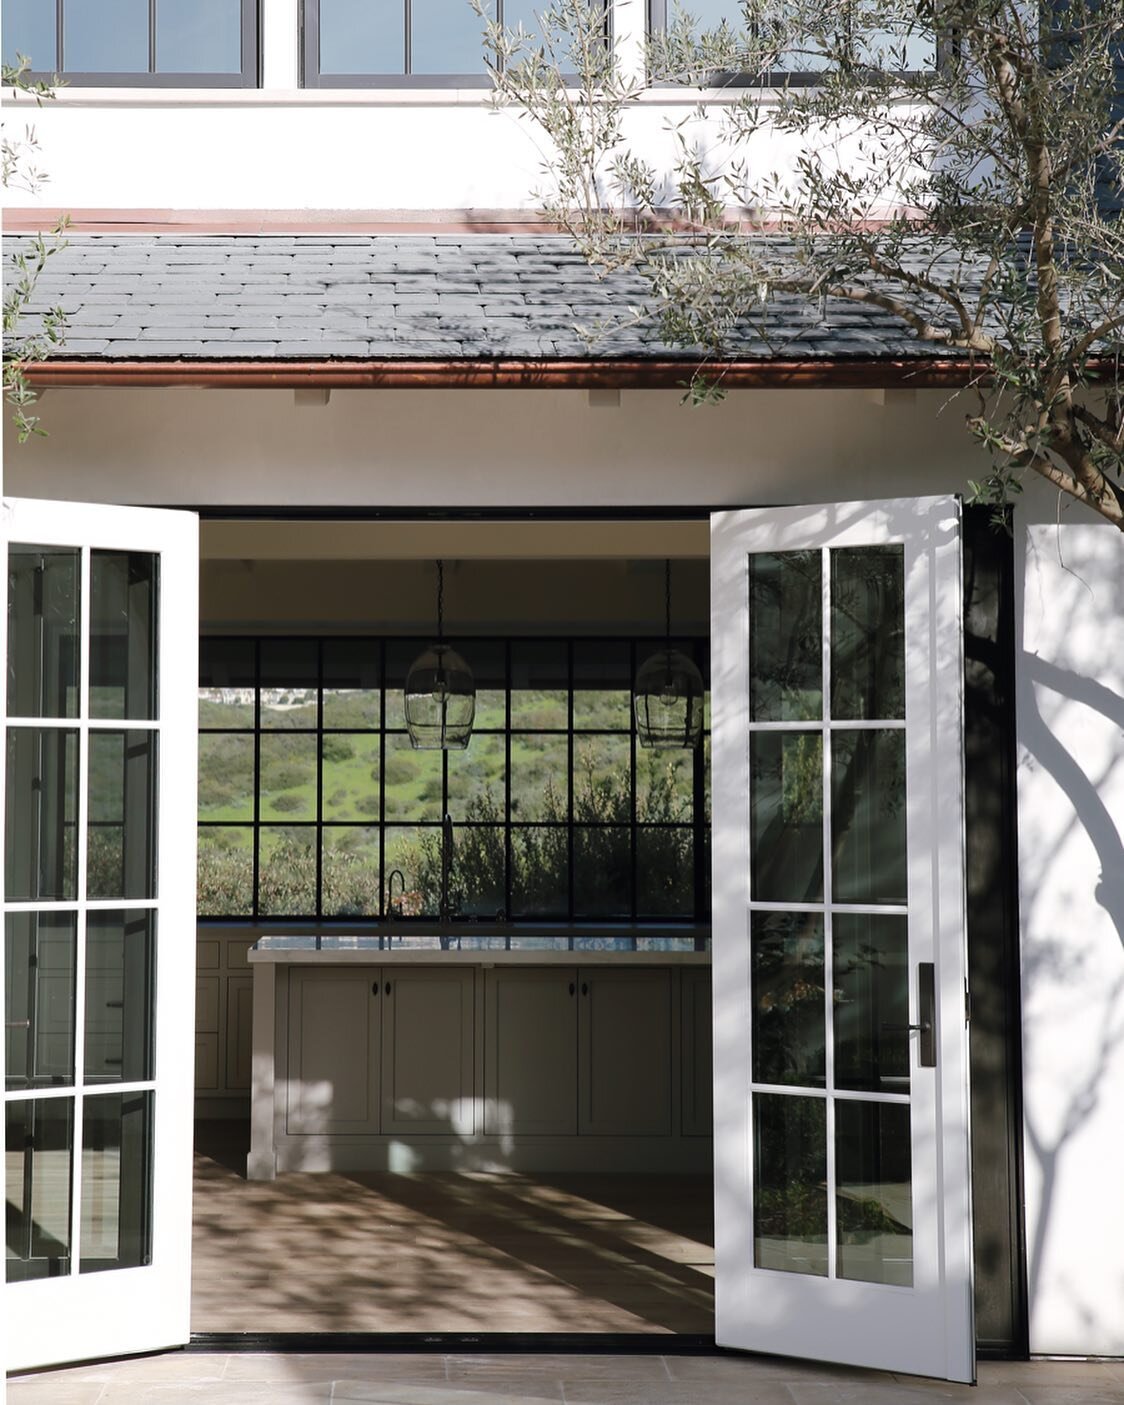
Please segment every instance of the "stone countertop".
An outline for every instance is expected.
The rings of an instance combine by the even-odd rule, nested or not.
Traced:
[[[393,964],[426,965],[430,964],[555,966],[559,965],[710,966],[711,952],[691,949],[696,933],[673,933],[624,926],[591,929],[542,927],[510,934],[510,940],[528,943],[513,950],[505,946],[509,933],[432,931],[359,935],[333,934],[264,935],[247,953],[251,964]],[[608,941],[625,942],[635,939],[641,947],[591,945]],[[662,940],[676,941],[676,948],[656,948],[646,943]]]

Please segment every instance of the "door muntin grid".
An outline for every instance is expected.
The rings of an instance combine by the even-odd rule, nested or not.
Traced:
[[[7,1276],[10,1282],[137,1266],[151,1261],[157,872],[155,860],[158,742],[156,633],[160,562],[156,553],[11,543],[8,550],[8,628],[5,925]]]
[[[749,557],[749,749],[751,1064],[754,1264],[757,1268],[908,1288],[913,1282],[909,1076],[905,733],[904,547],[882,545],[754,554]]]

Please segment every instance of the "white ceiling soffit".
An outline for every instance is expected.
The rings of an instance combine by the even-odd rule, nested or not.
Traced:
[[[705,521],[560,521],[538,522],[298,520],[202,521],[201,526],[201,556],[211,560],[421,560],[521,559],[530,560],[706,558],[709,554],[709,523]]]

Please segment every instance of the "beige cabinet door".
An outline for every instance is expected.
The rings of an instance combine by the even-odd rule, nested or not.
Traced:
[[[589,968],[579,972],[580,990],[578,1005],[579,1051],[579,1133],[598,1135],[669,1135],[671,1130],[671,976],[667,969],[629,970]]]
[[[227,981],[225,1056],[225,1086],[228,1091],[249,1090],[251,1081],[252,1037],[252,976],[230,976]]]
[[[490,1136],[523,1135],[574,1135],[577,1129],[577,1065],[576,970],[569,968],[533,969],[508,968],[485,971],[485,1133]]]
[[[381,998],[378,971],[373,968],[295,968],[290,972],[286,1126],[289,1134],[377,1134],[379,1130],[379,1085]]]
[[[712,993],[711,974],[709,970],[686,969],[681,972],[681,1130],[685,1136],[710,1136],[713,1129]]]
[[[475,1130],[473,1086],[473,1026],[474,970],[447,969],[408,969],[386,968],[381,972],[383,994],[382,1045],[382,1134],[443,1134],[471,1135]]]

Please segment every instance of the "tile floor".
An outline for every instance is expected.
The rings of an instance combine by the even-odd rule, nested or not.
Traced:
[[[623,1332],[709,1334],[713,1332],[713,1226],[711,1181],[707,1176],[290,1173],[267,1183],[244,1180],[245,1152],[234,1131],[200,1126],[197,1136],[193,1245],[192,1332],[201,1333],[258,1332]]]
[[[190,1351],[86,1365],[9,1379],[8,1405],[184,1405],[198,1401],[211,1405],[788,1405],[923,1405],[950,1401],[973,1405],[1124,1405],[1124,1362],[981,1363],[979,1389],[908,1377],[799,1363],[778,1358],[609,1355],[391,1355],[212,1353]]]

